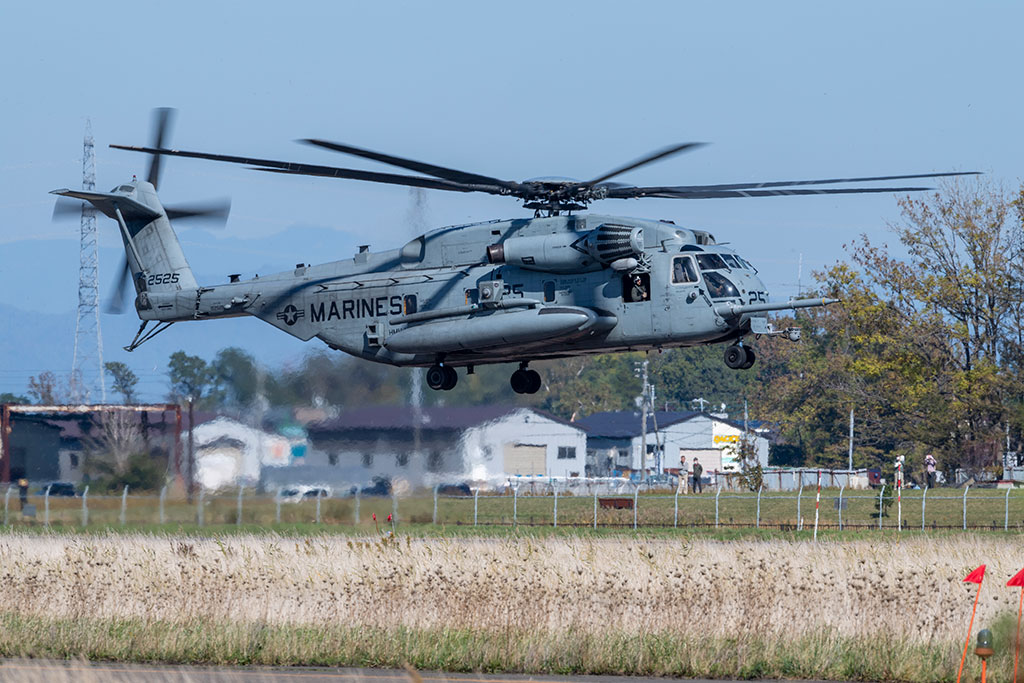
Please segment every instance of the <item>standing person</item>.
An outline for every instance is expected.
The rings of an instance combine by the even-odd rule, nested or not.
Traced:
[[[27,497],[29,485],[28,479],[20,478],[18,482],[20,509],[23,511],[27,503]]]
[[[936,483],[936,468],[937,462],[931,453],[927,453],[924,460],[926,468],[927,488],[934,488]]]
[[[702,493],[702,486],[701,479],[703,471],[703,467],[699,462],[697,456],[693,460],[692,470],[693,474],[693,492],[696,494]]]
[[[680,458],[679,473],[678,477],[677,494],[687,494],[689,491],[689,474],[685,455],[681,455]]]

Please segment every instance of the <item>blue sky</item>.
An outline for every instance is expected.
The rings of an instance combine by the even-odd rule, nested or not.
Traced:
[[[106,148],[109,143],[146,144],[151,108],[170,105],[180,110],[171,143],[177,147],[379,169],[383,167],[293,143],[297,137],[320,137],[509,179],[554,175],[588,178],[671,142],[706,141],[710,146],[619,178],[630,183],[689,184],[981,169],[993,181],[1018,186],[1022,159],[1019,27],[1024,23],[1021,3],[820,3],[547,2],[189,3],[8,3],[0,12],[0,55],[4,69],[0,133],[0,290],[10,294],[0,304],[19,320],[18,344],[30,343],[37,324],[40,349],[55,341],[45,316],[75,319],[78,223],[52,224],[50,189],[81,184],[81,136],[88,116],[96,138],[98,186],[104,190],[145,171],[146,158]],[[410,238],[408,190],[346,181],[281,177],[208,162],[172,159],[165,166],[160,193],[167,202],[232,196],[234,209],[226,231],[190,231],[181,238],[200,279],[346,257],[361,243],[388,249]],[[804,276],[843,257],[842,245],[863,232],[884,240],[885,224],[899,219],[892,195],[685,201],[659,200],[598,202],[595,212],[663,218],[709,230],[759,265],[775,297],[794,294],[801,254]],[[274,366],[308,349],[253,319],[171,328],[145,359],[148,393],[162,392],[162,360],[179,348],[201,353],[235,340]],[[427,223],[432,226],[525,215],[512,199],[427,192]],[[29,362],[8,353],[0,365],[0,391],[22,391],[28,374],[70,368],[70,341]],[[102,221],[101,287],[108,293],[118,241],[112,224]],[[129,340],[105,334],[107,358],[135,362],[118,348]]]

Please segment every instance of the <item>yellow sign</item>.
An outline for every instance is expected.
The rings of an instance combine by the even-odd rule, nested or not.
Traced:
[[[737,443],[740,439],[739,435],[715,435],[713,439],[715,444],[730,443]]]

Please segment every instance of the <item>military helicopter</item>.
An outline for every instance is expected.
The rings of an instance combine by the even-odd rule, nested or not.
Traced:
[[[60,189],[53,193],[86,201],[117,222],[126,252],[126,267],[136,290],[135,307],[143,325],[126,350],[132,350],[176,322],[252,315],[306,342],[316,337],[330,347],[377,363],[426,367],[426,383],[435,390],[452,390],[458,381],[457,367],[472,373],[476,365],[518,362],[509,382],[516,393],[535,394],[543,383],[530,361],[581,355],[725,343],[724,361],[729,368],[748,369],[755,363],[755,351],[743,341],[750,335],[799,339],[799,329],[775,329],[766,316],[768,312],[823,306],[837,302],[826,297],[772,302],[754,264],[705,231],[661,221],[580,212],[596,200],[652,197],[698,199],[920,191],[926,187],[819,187],[825,185],[944,177],[961,172],[736,184],[640,187],[612,182],[613,177],[701,146],[702,142],[672,145],[584,182],[556,177],[511,181],[406,159],[320,139],[302,140],[309,145],[386,164],[420,174],[408,175],[165,148],[170,110],[158,110],[152,146],[110,145],[114,148],[152,154],[147,180],[121,184],[109,193]],[[267,172],[349,179],[453,192],[479,192],[519,199],[532,216],[444,227],[420,235],[398,249],[374,253],[364,246],[351,258],[318,265],[297,264],[294,270],[245,280],[233,274],[226,283],[200,286],[194,277],[169,220],[205,214],[197,209],[166,209],[155,194],[163,156],[231,162]]]

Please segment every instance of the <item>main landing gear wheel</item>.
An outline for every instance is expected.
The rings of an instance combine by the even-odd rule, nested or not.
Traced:
[[[426,380],[429,387],[434,390],[443,390],[448,391],[452,389],[456,386],[458,379],[458,375],[456,370],[450,366],[434,365],[429,368],[426,373]]]
[[[752,349],[737,344],[733,344],[726,348],[724,354],[724,361],[727,366],[732,369],[749,369],[754,364],[756,357]]]
[[[510,383],[512,390],[519,394],[534,394],[540,389],[542,382],[540,375],[536,371],[527,369],[520,369],[511,374]]]

